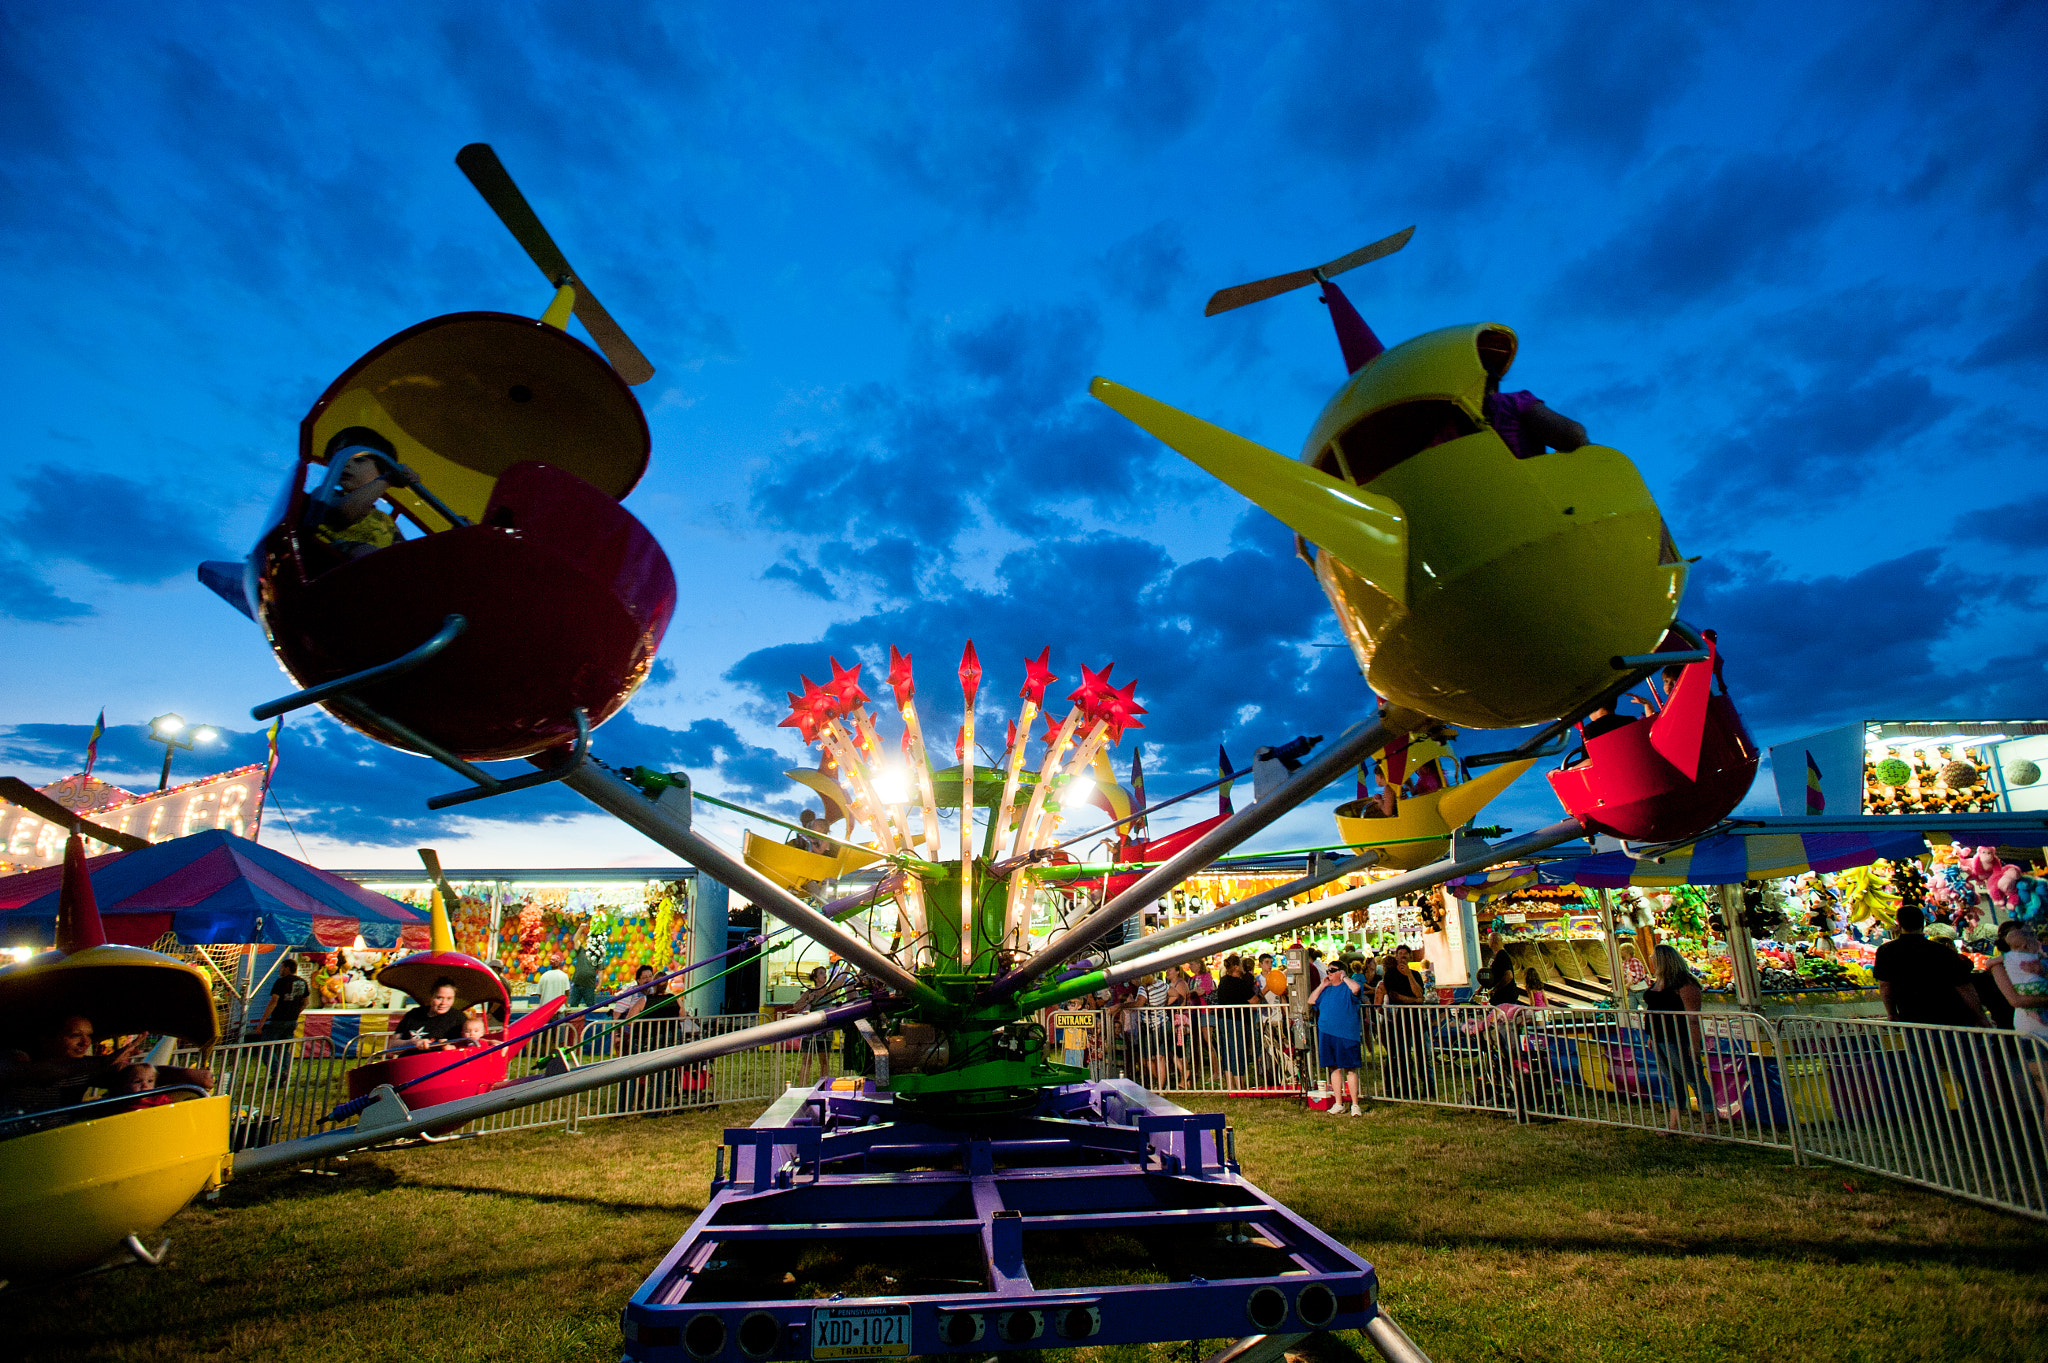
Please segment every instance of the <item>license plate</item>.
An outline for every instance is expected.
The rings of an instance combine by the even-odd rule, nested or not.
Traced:
[[[911,1312],[909,1305],[877,1305],[873,1306],[819,1306],[811,1312],[811,1359],[856,1359],[910,1356]]]

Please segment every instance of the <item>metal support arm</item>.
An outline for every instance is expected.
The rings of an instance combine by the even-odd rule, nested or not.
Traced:
[[[690,827],[687,794],[664,788],[651,795],[595,761],[583,764],[562,783],[795,929],[800,931],[892,989],[930,1004],[944,1005],[945,999],[889,956]]]
[[[1575,820],[1564,820],[1523,836],[1459,857],[1455,857],[1206,937],[1147,952],[1093,972],[1037,990],[1023,1000],[1029,1009],[1043,1008],[1180,963],[1274,935],[1286,933],[1360,907],[1428,887],[1471,872],[1524,857],[1582,836],[1582,830]]]
[[[1110,929],[1140,911],[1148,903],[1304,803],[1365,759],[1403,736],[1410,726],[1407,722],[1389,723],[1387,716],[1354,727],[1297,770],[1280,788],[1227,820],[1154,869],[989,988],[991,997],[999,998],[1015,992],[1081,952]]]
[[[672,1047],[616,1058],[411,1112],[394,1093],[371,1107],[356,1127],[248,1150],[232,1157],[234,1174],[265,1172],[413,1135],[613,1084],[816,1031],[839,1027],[874,1011],[874,1001],[864,1000],[830,1010],[797,1014],[749,1028]]]

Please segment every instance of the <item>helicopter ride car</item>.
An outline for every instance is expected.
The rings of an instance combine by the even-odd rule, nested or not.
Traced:
[[[676,603],[674,573],[656,540],[619,503],[645,472],[651,444],[644,416],[629,387],[654,371],[573,273],[488,145],[471,144],[457,161],[557,289],[541,318],[466,311],[422,321],[374,347],[327,387],[301,422],[297,462],[269,527],[245,565],[202,564],[200,579],[260,622],[281,665],[305,689],[274,712],[316,699],[338,719],[382,743],[468,762],[523,757],[575,742],[615,713],[646,678]],[[564,330],[572,314],[585,320],[603,355]]]
[[[0,1225],[0,1274],[10,1278],[62,1276],[111,1259],[159,1263],[168,1240],[152,1251],[142,1243],[205,1188],[219,1184],[230,1161],[230,1098],[209,1094],[197,1075],[161,1068],[167,1081],[146,1094],[110,1097],[0,1117]],[[75,830],[68,840],[56,948],[0,969],[0,1013],[9,1032],[33,1032],[75,1016],[87,1018],[98,1038],[157,1034],[207,1049],[218,1039],[218,1020],[207,980],[197,969],[152,950],[107,943],[87,870],[83,837]]]
[[[1592,834],[1606,834],[1628,841],[1655,843],[1687,838],[1713,826],[1733,811],[1751,788],[1761,757],[1729,695],[1714,634],[1705,630],[1708,658],[1682,667],[1663,700],[1637,697],[1646,713],[1633,717],[1615,714],[1583,723],[1581,743],[1548,778],[1562,806]]]
[[[1207,305],[1211,315],[1315,282],[1322,285],[1350,375],[1315,421],[1298,462],[1101,377],[1090,383],[1095,396],[1293,528],[1371,687],[1396,706],[1460,727],[1489,729],[1549,723],[1583,713],[1633,678],[1619,675],[1671,627],[1688,572],[1638,471],[1621,451],[1549,433],[1576,423],[1533,424],[1530,395],[1498,393],[1519,346],[1513,330],[1491,321],[1442,328],[1386,349],[1333,282],[1334,275],[1405,247],[1412,228],[1321,266],[1221,291]]]
[[[1447,743],[1425,736],[1413,736],[1405,746],[1389,748],[1371,763],[1381,789],[1375,794],[1348,801],[1334,811],[1341,839],[1352,848],[1376,850],[1380,867],[1409,871],[1441,859],[1448,851],[1453,831],[1464,826],[1535,762],[1530,758],[1497,765],[1477,776],[1467,776]]]
[[[560,996],[514,1020],[510,1017],[511,998],[501,977],[483,961],[456,949],[444,902],[444,892],[438,887],[432,891],[430,949],[395,960],[378,972],[377,982],[425,1004],[441,981],[454,985],[456,1010],[485,1009],[488,1044],[466,1057],[462,1051],[435,1048],[399,1049],[347,1072],[347,1089],[350,1100],[366,1098],[381,1085],[389,1085],[416,1109],[486,1092],[506,1082],[510,1060],[554,1019],[566,1000]]]

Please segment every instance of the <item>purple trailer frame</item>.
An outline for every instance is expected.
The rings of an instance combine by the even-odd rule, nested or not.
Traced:
[[[1194,1114],[1124,1079],[1043,1089],[1034,1110],[1014,1116],[935,1121],[902,1110],[871,1081],[841,1079],[786,1093],[751,1127],[726,1130],[708,1205],[628,1303],[622,1318],[626,1357],[646,1363],[749,1363],[812,1358],[878,1358],[1367,1329],[1378,1312],[1377,1278],[1371,1265],[1243,1179],[1235,1159],[1233,1134],[1220,1114]]]

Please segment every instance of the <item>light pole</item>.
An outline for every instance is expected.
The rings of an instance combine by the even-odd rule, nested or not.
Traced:
[[[216,730],[208,725],[188,726],[182,717],[174,713],[167,713],[154,718],[150,724],[150,738],[165,745],[165,753],[160,776],[159,792],[167,788],[174,749],[192,750],[196,742],[211,741],[218,736]]]

